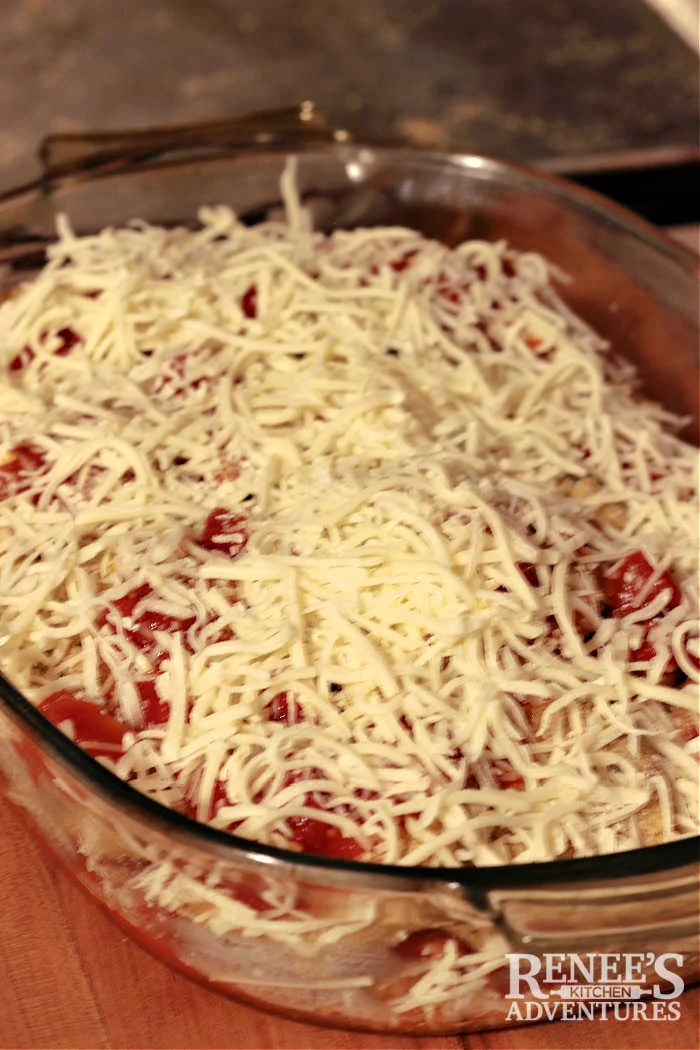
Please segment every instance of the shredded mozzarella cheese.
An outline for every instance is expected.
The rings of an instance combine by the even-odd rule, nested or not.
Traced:
[[[5,673],[38,705],[61,686],[109,711],[129,728],[119,759],[101,758],[136,788],[219,828],[271,844],[316,851],[303,829],[323,825],[323,851],[395,864],[460,865],[505,864],[621,850],[696,830],[696,793],[687,766],[696,749],[676,719],[697,705],[697,456],[674,433],[673,415],[637,396],[633,373],[558,299],[546,261],[499,245],[473,241],[451,250],[402,228],[313,233],[288,171],[283,187],[288,220],[245,227],[228,208],[202,208],[197,232],[138,224],[78,238],[63,217],[44,271],[0,309],[0,365],[7,375],[0,403],[0,472],[30,442],[46,464],[5,494],[0,538],[1,661]],[[639,548],[656,567],[635,607],[616,620],[601,599],[600,577]],[[676,605],[655,580],[669,571],[680,592]],[[209,516],[221,511],[230,521],[203,541]],[[425,1001],[434,999],[439,968],[425,979]],[[658,812],[658,829],[649,833],[649,806]],[[576,499],[571,486],[590,480]],[[66,352],[66,330],[78,337]]]

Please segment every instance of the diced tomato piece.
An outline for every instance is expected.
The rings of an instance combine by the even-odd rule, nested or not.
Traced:
[[[114,600],[112,604],[122,617],[132,619],[136,627],[148,632],[163,631],[171,634],[187,631],[196,621],[196,615],[180,617],[170,615],[145,607],[137,616],[133,616],[139,603],[153,595],[153,591],[149,584],[145,583],[131,590],[121,597]]]
[[[656,483],[665,480],[667,476],[667,472],[659,469],[651,469],[649,472],[649,478],[652,483]]]
[[[135,609],[139,602],[153,593],[151,586],[147,582],[132,589],[121,597],[113,600],[112,604],[122,617],[132,617]]]
[[[438,288],[438,293],[442,298],[455,305],[460,305],[464,296],[464,290],[457,289],[453,286],[443,285]]]
[[[31,486],[33,478],[44,471],[46,457],[44,451],[29,442],[21,442],[12,448],[4,462],[0,462],[0,500],[22,493]]]
[[[656,570],[642,551],[636,550],[629,554],[612,570],[602,573],[602,586],[613,616],[620,618],[642,609],[645,604],[649,604],[664,591],[668,591],[668,599],[664,608],[668,610],[678,607],[682,598],[682,592],[669,572],[665,570],[659,574],[650,587],[646,586]]]
[[[199,769],[188,777],[185,792],[185,796],[182,806],[182,811],[193,820],[201,820],[205,823],[211,822],[223,806],[227,806],[231,804],[224,782],[218,779],[214,783],[207,810],[201,819],[198,813],[198,799],[199,785],[203,771]],[[233,833],[241,826],[242,820],[233,820],[218,829]]]
[[[521,774],[517,772],[508,758],[499,758],[492,761],[490,765],[491,771],[499,788],[505,790],[511,789],[521,791],[525,789],[525,781]]]
[[[414,728],[413,724],[405,714],[403,714],[399,717],[398,721],[402,728],[412,737],[413,737]]]
[[[217,778],[214,785],[210,802],[210,815],[209,819],[218,812],[222,805],[229,805],[229,799],[225,783]]]
[[[54,351],[55,356],[63,357],[68,355],[72,349],[82,341],[81,337],[70,327],[60,329],[57,333],[60,343]]]
[[[169,719],[170,711],[169,705],[160,698],[154,679],[147,679],[135,682],[142,713],[142,724],[147,727],[165,725]]]
[[[389,266],[396,272],[402,272],[410,266],[413,259],[417,254],[417,248],[406,252],[397,259],[390,261]]]
[[[10,361],[8,366],[10,371],[20,371],[29,365],[35,357],[35,353],[31,347],[26,344]]]
[[[322,771],[314,767],[309,768],[289,770],[284,773],[281,786],[283,788],[311,779],[323,778]]]
[[[338,828],[321,820],[304,816],[288,817],[287,822],[291,832],[291,838],[300,848],[303,852],[326,857],[347,860],[357,859],[364,852],[362,847],[356,839],[344,836]]]
[[[183,634],[196,622],[196,615],[177,617],[147,608],[135,615],[138,604],[153,595],[153,591],[149,584],[143,583],[112,602],[114,610],[107,608],[103,614],[99,624],[107,624],[116,630],[119,619],[129,619],[129,626],[122,625],[126,638],[138,649],[157,667],[167,653],[155,636],[155,632],[163,632],[170,635]],[[192,651],[188,640],[184,639],[185,649]]]
[[[55,356],[62,357],[68,355],[73,348],[83,340],[71,327],[60,328],[56,334],[59,344],[53,352]],[[31,346],[25,345],[20,352],[11,359],[9,366],[9,371],[20,371],[29,365],[36,355]],[[44,342],[48,336],[48,332],[43,332],[40,341]]]
[[[218,551],[233,557],[238,556],[246,547],[249,537],[247,520],[244,516],[231,512],[224,508],[218,507],[211,511],[206,519],[201,537],[197,541],[202,548],[209,550]]]
[[[184,378],[187,364],[187,357],[183,352],[174,356],[171,360],[170,364],[173,372],[180,378]]]
[[[628,657],[629,662],[645,662],[653,660],[657,654],[656,644],[648,637],[652,629],[664,620],[662,615],[636,625],[637,630],[641,630],[641,640],[636,648],[629,650]],[[677,661],[671,652],[668,657],[664,670],[665,673],[670,673],[678,669]]]
[[[647,635],[652,624],[650,623],[643,625],[643,637],[639,646],[635,649],[629,651],[628,658],[631,662],[651,661],[656,657],[656,648]],[[675,659],[672,664],[675,666]]]
[[[465,756],[462,747],[456,746],[451,750],[447,756],[448,760],[453,763],[458,764],[463,761]]]
[[[188,779],[185,790],[184,810],[186,815],[198,821],[198,795],[202,772],[201,768],[195,771]],[[217,779],[214,784],[209,802],[208,810],[203,817],[205,822],[211,821],[221,807],[230,803],[224,781]]]
[[[437,928],[431,928],[414,931],[393,947],[394,952],[403,958],[412,960],[440,958],[444,954],[450,944],[454,944],[458,947],[460,954],[467,953],[468,949],[465,943],[459,938],[445,930]]]
[[[232,640],[236,636],[230,625],[224,624],[216,634],[211,637],[211,644],[225,642]]]
[[[241,308],[246,319],[256,319],[258,314],[257,305],[257,285],[251,285],[242,296],[241,301]]]
[[[166,392],[170,396],[180,396],[188,390],[197,390],[210,384],[213,378],[212,376],[201,375],[181,384],[180,380],[186,381],[188,369],[188,354],[180,353],[173,356],[168,363],[164,372],[157,381],[159,393]],[[149,350],[148,355],[153,352]]]
[[[133,629],[125,629],[124,633],[129,642],[145,656],[150,663],[152,671],[158,671],[168,654],[167,650],[155,636],[153,630],[140,625]],[[192,651],[190,644],[185,640],[184,646],[188,653]],[[170,634],[179,633],[178,629],[166,632]]]
[[[74,740],[93,757],[106,756],[117,758],[121,755],[123,735],[128,731],[125,725],[90,701],[76,697],[71,691],[63,689],[52,694],[39,704],[39,711],[55,725],[66,721],[70,722],[73,728]]]
[[[638,646],[629,652],[629,662],[646,662],[654,659],[657,652],[655,644],[649,638],[650,631],[662,621],[665,613],[678,606],[682,599],[682,592],[668,570],[659,573],[649,587],[649,583],[656,570],[641,550],[636,550],[627,555],[612,571],[604,572],[602,576],[602,587],[612,615],[620,619],[631,613],[642,610],[665,591],[667,598],[662,610],[653,617],[636,623],[636,628],[642,631],[642,637]],[[675,660],[671,655],[665,668],[669,673],[678,667]]]
[[[19,473],[26,474],[35,473],[44,467],[46,457],[44,451],[28,442],[20,442],[12,451],[17,460]]]
[[[281,723],[294,724],[304,721],[304,716],[302,707],[298,700],[290,696],[288,692],[284,691],[275,695],[266,705],[264,709],[268,720]]]
[[[152,632],[138,628],[134,629],[124,629],[124,635],[133,647],[138,650],[146,657],[150,664],[153,672],[159,671],[163,662],[167,655],[167,652],[154,636]]]

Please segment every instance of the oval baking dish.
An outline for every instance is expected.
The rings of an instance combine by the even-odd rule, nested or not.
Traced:
[[[65,737],[6,680],[0,677],[0,770],[3,793],[24,812],[49,849],[139,942],[166,961],[225,994],[304,1021],[365,1030],[437,1034],[497,1027],[508,1024],[508,954],[672,952],[682,956],[685,981],[697,976],[698,839],[687,839],[618,854],[503,867],[449,868],[387,866],[311,856],[257,844],[202,825],[137,793]],[[201,204],[226,204],[251,224],[280,209],[280,176],[290,153],[298,156],[298,192],[322,229],[401,225],[453,246],[467,239],[506,240],[515,250],[539,252],[574,279],[562,294],[571,307],[638,367],[649,393],[690,420],[685,436],[697,439],[697,260],[647,224],[595,195],[532,170],[476,156],[442,154],[350,141],[345,135],[329,135],[307,108],[299,121],[294,113],[132,135],[49,139],[44,150],[46,173],[38,182],[0,197],[0,256],[5,291],[35,274],[54,235],[56,214],[65,212],[79,235],[140,218],[165,226],[192,223]],[[269,900],[287,901],[288,913],[269,915]],[[153,890],[156,870],[171,894]],[[203,920],[215,897],[217,923]]]

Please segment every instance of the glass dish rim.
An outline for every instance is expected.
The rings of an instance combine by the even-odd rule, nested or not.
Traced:
[[[359,876],[380,877],[397,885],[433,882],[457,884],[464,890],[483,891],[497,889],[551,888],[555,884],[582,883],[664,872],[700,861],[700,835],[621,852],[584,857],[498,866],[446,867],[408,866],[341,860],[297,852],[249,840],[192,819],[139,792],[75,743],[52,723],[0,673],[0,704],[5,706],[20,726],[28,726],[40,737],[41,745],[71,773],[90,785],[104,801],[128,810],[131,816],[156,825],[158,832],[172,835],[179,845],[202,847],[218,861],[242,857],[269,865],[284,864],[303,869],[345,873]]]
[[[140,793],[73,742],[34,707],[0,672],[0,704],[22,730],[28,728],[68,772],[87,782],[105,802],[128,811],[133,818],[152,824],[179,844],[200,849],[219,861],[243,859],[271,866],[286,866],[303,871],[345,874],[378,888],[410,888],[428,883],[453,884],[477,897],[491,889],[552,889],[556,885],[589,884],[603,880],[662,873],[700,861],[700,834],[621,852],[566,859],[497,866],[453,867],[408,866],[341,860],[302,853],[249,840],[192,819]],[[548,197],[557,199],[627,231],[696,276],[699,268],[693,251],[672,241],[663,231],[592,190],[579,187],[558,176],[526,165],[473,153],[445,152],[360,140],[321,142],[317,139],[309,142],[279,143],[223,149],[210,156],[172,156],[144,164],[132,159],[102,167],[78,166],[68,174],[53,175],[49,172],[32,182],[0,193],[0,223],[3,209],[27,196],[51,197],[54,191],[87,182],[117,179],[147,171],[156,175],[172,167],[228,162],[240,155],[299,153],[329,154],[346,160],[356,153],[369,151],[373,160],[392,159],[474,172],[486,179],[498,172],[541,190]],[[27,244],[27,255],[36,252],[37,243]]]
[[[415,164],[468,172],[474,177],[487,181],[500,174],[510,182],[538,190],[548,198],[555,199],[626,231],[672,260],[695,278],[700,273],[699,258],[690,247],[670,237],[668,233],[620,204],[587,187],[578,185],[564,177],[544,168],[474,152],[444,151],[363,138],[331,139],[324,140],[316,138],[272,141],[259,144],[219,146],[215,152],[199,153],[186,146],[168,145],[160,155],[156,149],[138,158],[126,156],[122,159],[93,164],[90,158],[77,162],[68,170],[45,166],[42,174],[31,182],[0,191],[0,224],[3,209],[33,196],[50,199],[56,191],[100,181],[120,180],[132,175],[159,174],[178,167],[211,165],[230,162],[240,157],[269,155],[310,154],[333,156],[346,164],[355,157],[363,162],[392,159],[400,163]],[[91,139],[97,137],[88,133],[84,135],[49,136],[49,140]],[[37,250],[37,242],[27,243],[27,255]],[[3,249],[0,245],[0,265],[5,261]],[[50,239],[43,238],[41,244],[50,243]],[[16,249],[11,259],[18,258]]]

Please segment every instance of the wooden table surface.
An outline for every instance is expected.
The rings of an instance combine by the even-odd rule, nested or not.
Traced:
[[[471,1050],[570,1050],[593,1046],[601,1050],[695,1050],[698,1046],[698,988],[687,990],[681,998],[681,1016],[677,1022],[561,1022],[466,1036],[417,1038],[351,1033],[314,1027],[273,1017],[223,998],[176,974],[128,939],[119,927],[44,854],[24,825],[17,810],[4,800],[0,800],[0,1047],[27,1050],[93,1050],[100,1047],[115,1050],[219,1050]]]

